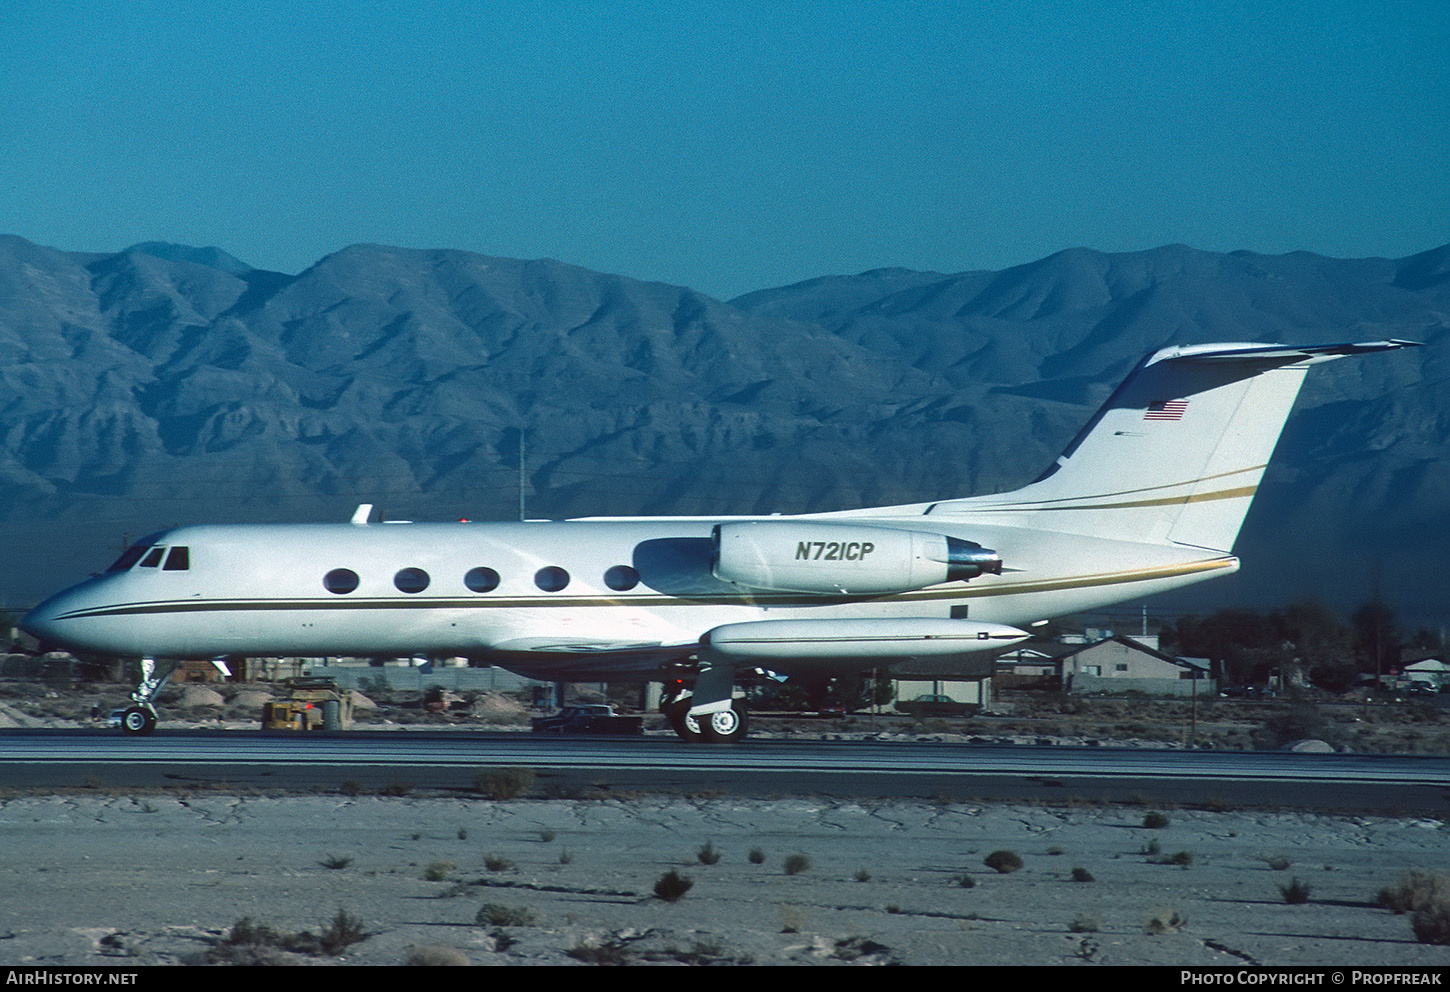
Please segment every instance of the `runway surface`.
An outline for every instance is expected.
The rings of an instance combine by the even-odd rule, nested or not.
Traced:
[[[809,794],[998,800],[1156,801],[1186,804],[1444,813],[1450,806],[1450,757],[1090,748],[909,742],[752,740],[728,747],[689,745],[670,738],[550,738],[514,733],[353,732],[333,735],[279,736],[245,732],[160,731],[146,739],[102,732],[13,731],[0,734],[0,783],[13,788],[220,786],[294,790],[365,789],[478,791],[480,777],[493,769],[519,768],[533,773],[535,795],[569,795],[587,791],[725,792],[742,795]]]

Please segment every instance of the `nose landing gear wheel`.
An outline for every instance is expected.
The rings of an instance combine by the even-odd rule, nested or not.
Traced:
[[[150,735],[155,728],[157,720],[156,715],[147,708],[139,706],[133,706],[126,709],[122,715],[121,722],[123,731],[128,734],[141,735]]]

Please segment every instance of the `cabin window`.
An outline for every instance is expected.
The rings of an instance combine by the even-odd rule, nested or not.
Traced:
[[[410,594],[420,593],[426,589],[431,581],[427,572],[419,568],[409,567],[396,572],[394,579],[395,586],[399,591]]]
[[[337,594],[345,594],[353,592],[359,585],[359,576],[354,571],[344,568],[337,568],[327,573],[323,579],[323,585],[330,592]]]
[[[464,578],[464,582],[468,589],[476,593],[487,593],[498,587],[500,580],[500,576],[494,569],[486,567],[476,567],[467,572]]]
[[[150,548],[140,564],[141,567],[153,568],[158,566],[162,562],[162,557],[166,549],[163,545]]]
[[[637,586],[640,580],[639,574],[634,568],[624,565],[617,565],[607,570],[604,576],[605,584],[611,589],[617,591],[627,591]]]
[[[167,557],[163,570],[170,571],[182,571],[189,570],[189,546],[174,546]]]
[[[535,583],[542,591],[555,592],[564,589],[570,581],[569,573],[563,568],[556,566],[546,566],[538,571],[535,576]]]

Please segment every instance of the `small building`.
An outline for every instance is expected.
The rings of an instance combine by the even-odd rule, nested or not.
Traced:
[[[1063,687],[1062,658],[1085,647],[1088,642],[1075,641],[1071,643],[1062,642],[1021,644],[996,659],[993,680],[998,690],[1030,689],[1055,691]]]
[[[1054,647],[1062,648],[1062,645],[1022,645],[996,658],[994,677],[1019,676],[1027,678],[1056,677],[1059,671],[1059,655],[1064,652],[1047,650]]]
[[[1106,692],[1117,693],[1133,691],[1156,695],[1189,696],[1195,693],[1206,695],[1217,694],[1216,683],[1209,678],[1209,662],[1205,659],[1189,659],[1170,656],[1133,637],[1115,636],[1073,649],[1059,659],[1063,688],[1073,694]]]
[[[993,663],[976,655],[961,659],[916,659],[893,666],[889,671],[894,683],[896,701],[909,701],[923,695],[944,695],[959,703],[965,703],[975,709],[989,709],[992,696]]]
[[[950,680],[898,679],[896,683],[895,694],[896,702],[907,702],[925,696],[947,696],[954,702],[966,704],[971,708],[986,709],[990,700],[991,679],[969,680]]]
[[[1401,683],[1422,682],[1431,685],[1438,690],[1450,683],[1450,665],[1436,658],[1425,658],[1401,666],[1399,678]]]

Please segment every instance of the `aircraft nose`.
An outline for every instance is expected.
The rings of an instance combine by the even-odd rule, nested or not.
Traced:
[[[26,613],[19,622],[20,629],[43,644],[57,642],[55,621],[58,615],[57,602],[58,597],[52,596]]]
[[[77,640],[76,621],[71,617],[77,609],[87,604],[87,598],[80,585],[58,593],[46,599],[25,614],[19,622],[20,628],[45,646],[60,648],[85,648],[89,646]]]

